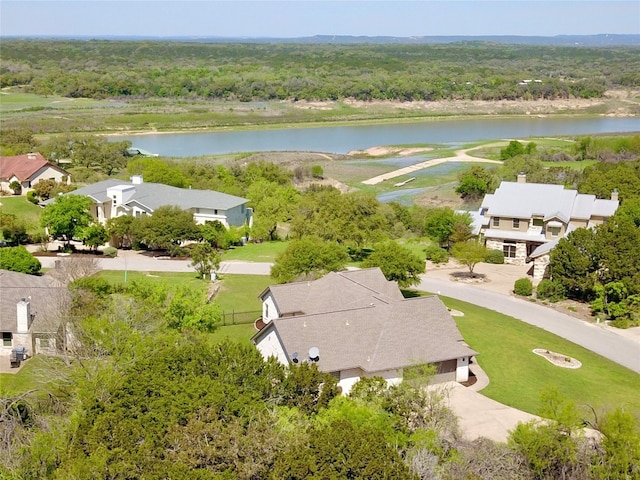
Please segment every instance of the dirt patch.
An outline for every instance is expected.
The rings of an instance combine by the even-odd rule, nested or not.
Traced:
[[[479,284],[488,282],[489,280],[486,275],[477,273],[462,272],[458,271],[450,274],[451,279],[457,282],[471,284]]]
[[[393,155],[406,156],[427,152],[433,150],[433,148],[427,147],[411,148],[407,148],[383,146],[376,146],[363,150],[356,150],[348,152],[347,155],[352,156],[367,155],[373,157],[380,157]]]

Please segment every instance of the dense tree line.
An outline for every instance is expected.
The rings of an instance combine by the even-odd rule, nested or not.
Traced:
[[[415,100],[470,99],[497,100],[501,99],[586,98],[602,96],[606,89],[636,87],[640,85],[638,49],[633,47],[606,48],[504,45],[465,42],[443,45],[304,44],[190,43],[159,41],[134,41],[8,40],[3,43],[3,53],[0,65],[0,87],[23,85],[31,92],[46,95],[98,98],[128,97],[132,98],[179,97],[208,99],[261,100],[335,100],[345,98],[410,101]]]

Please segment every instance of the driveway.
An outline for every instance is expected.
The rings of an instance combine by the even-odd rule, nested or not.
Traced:
[[[521,299],[474,286],[437,278],[431,278],[428,273],[421,276],[421,284],[417,287],[423,290],[454,298],[511,316],[515,318],[548,331],[579,345],[630,369],[636,373],[640,373],[640,344],[634,338],[618,334],[607,327],[588,323],[526,300]]]

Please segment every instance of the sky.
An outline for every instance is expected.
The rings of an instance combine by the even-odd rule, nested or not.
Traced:
[[[284,1],[262,0],[234,0],[220,1],[198,0],[73,0],[0,0],[0,36],[131,36],[246,37],[291,38],[318,35],[390,36],[402,37],[448,35],[506,35],[539,36],[608,34],[640,34],[640,1],[590,0],[573,1],[523,0],[455,0],[441,1],[419,0],[288,0]]]

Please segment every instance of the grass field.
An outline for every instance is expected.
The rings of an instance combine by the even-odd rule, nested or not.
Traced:
[[[24,221],[27,227],[27,232],[31,234],[44,231],[42,227],[40,227],[40,217],[42,212],[42,208],[26,200],[26,196],[4,196],[0,198],[0,213],[14,214],[19,219]]]
[[[286,249],[288,242],[277,242],[249,243],[244,246],[231,249],[223,252],[222,260],[225,261],[234,260],[238,260],[258,262],[273,262],[277,255]]]
[[[540,414],[540,394],[546,387],[554,387],[579,407],[591,406],[599,411],[622,407],[640,419],[640,376],[629,370],[586,349],[545,331],[501,314],[457,300],[441,297],[448,307],[464,312],[464,317],[454,317],[466,342],[479,353],[477,361],[490,378],[490,384],[482,392],[487,397],[531,413]],[[567,369],[555,366],[543,358],[531,352],[536,348],[542,348],[575,358],[583,364],[580,369]]]
[[[181,285],[188,285],[192,288],[197,289],[205,289],[209,283],[204,281],[194,273],[162,272],[147,272],[107,270],[103,270],[99,272],[99,276],[107,280],[113,284],[120,284],[125,282],[130,282],[134,280],[148,280],[154,283],[165,283],[170,286]]]

